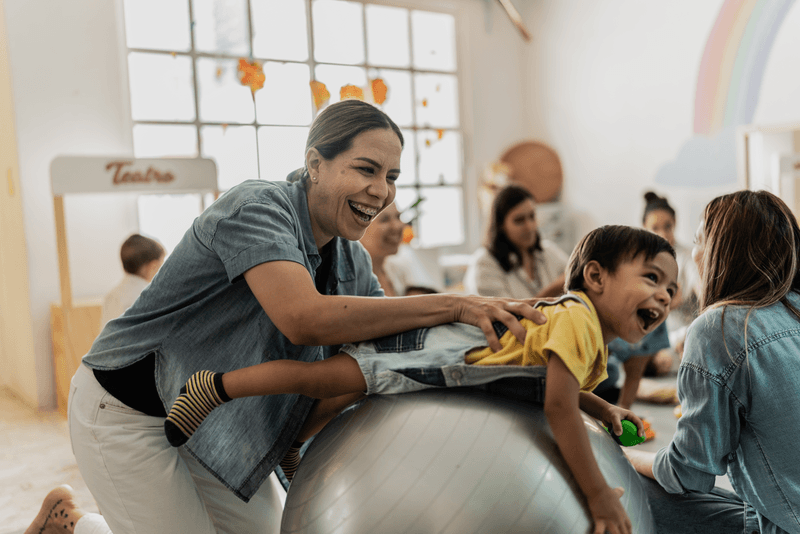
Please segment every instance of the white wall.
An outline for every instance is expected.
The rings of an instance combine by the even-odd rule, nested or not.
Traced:
[[[104,0],[5,0],[6,19],[16,116],[21,188],[27,244],[38,402],[41,407],[55,407],[49,315],[49,304],[59,300],[59,283],[52,198],[49,177],[49,164],[55,156],[63,154],[133,154],[124,74],[125,66],[121,59],[117,3]],[[119,244],[136,226],[130,200],[83,197],[65,202],[74,297],[79,298],[101,295],[122,275],[118,254]]]
[[[120,0],[5,0],[10,58],[16,114],[23,207],[29,261],[30,289],[39,404],[43,407],[55,406],[49,316],[49,305],[60,297],[52,199],[49,178],[49,164],[55,156],[65,154],[133,154]],[[460,69],[464,86],[461,107],[465,123],[466,194],[474,203],[477,174],[511,143],[528,136],[525,114],[527,102],[523,73],[526,69],[525,46],[497,3],[483,0],[412,0],[397,3],[428,9],[457,10],[460,24]],[[65,205],[74,297],[79,298],[104,295],[122,275],[117,252],[122,240],[138,228],[135,205],[131,199],[88,195],[67,200]],[[471,247],[479,238],[481,224],[470,215],[467,235]]]
[[[528,87],[531,110],[530,128],[534,134],[555,147],[562,159],[565,176],[564,200],[581,213],[580,234],[602,223],[640,224],[643,205],[642,193],[651,188],[668,196],[678,211],[678,240],[690,243],[703,207],[712,197],[736,188],[737,184],[701,188],[658,185],[654,180],[659,168],[674,160],[680,148],[693,134],[694,102],[700,59],[723,0],[677,0],[669,3],[626,0],[587,2],[579,0],[533,0],[526,2],[525,16],[535,39],[528,51]],[[796,68],[800,42],[800,7],[794,5],[779,32],[769,60],[755,121],[791,121],[800,119],[799,76]]]

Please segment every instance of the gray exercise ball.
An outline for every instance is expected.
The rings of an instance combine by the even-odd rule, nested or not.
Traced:
[[[585,500],[560,454],[540,405],[492,395],[476,389],[425,390],[401,395],[370,396],[354,408],[342,413],[319,433],[307,450],[286,496],[281,533],[326,534],[535,533],[588,533],[591,523]],[[584,424],[601,471],[611,487],[625,487],[622,502],[632,522],[635,533],[655,533],[653,519],[639,477],[609,434],[594,420],[584,414]]]

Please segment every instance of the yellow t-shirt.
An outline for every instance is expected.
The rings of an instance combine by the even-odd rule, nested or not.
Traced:
[[[596,309],[585,293],[576,291],[573,294],[581,298],[588,306],[572,299],[550,304],[545,302],[540,310],[546,315],[548,321],[543,325],[538,325],[527,319],[520,319],[521,324],[528,330],[524,347],[511,332],[507,331],[500,339],[502,350],[496,353],[489,348],[470,354],[466,358],[466,363],[478,365],[547,365],[551,353],[558,355],[577,380],[583,391],[592,391],[597,385],[608,377],[606,369],[609,351],[603,341],[602,331]]]

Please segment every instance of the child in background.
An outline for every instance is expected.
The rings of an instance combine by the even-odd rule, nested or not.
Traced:
[[[630,521],[619,500],[623,488],[611,489],[606,483],[592,454],[587,433],[576,429],[584,428],[579,409],[602,421],[618,435],[622,433],[621,419],[632,420],[643,436],[642,421],[631,412],[612,405],[589,392],[606,377],[607,343],[618,337],[634,343],[659,326],[669,313],[671,300],[677,290],[677,266],[672,248],[665,239],[645,230],[621,226],[605,226],[590,233],[575,247],[567,267],[565,288],[570,292],[557,302],[542,304],[548,319],[542,327],[522,318],[528,334],[523,345],[499,323],[495,323],[503,348],[497,354],[488,348],[481,328],[455,323],[343,346],[340,353],[325,360],[310,363],[286,360],[276,360],[226,373],[202,371],[191,376],[167,416],[164,429],[171,444],[178,446],[186,442],[206,416],[216,407],[234,398],[279,394],[303,394],[317,399],[340,398],[352,399],[363,394],[392,394],[434,387],[467,386],[490,382],[505,376],[523,376],[534,366],[547,366],[547,385],[544,396],[544,410],[561,452],[586,497],[597,532],[631,532]],[[312,412],[298,438],[307,439],[328,422]]]
[[[130,307],[153,278],[165,260],[165,251],[162,245],[155,240],[138,234],[133,234],[125,240],[121,247],[120,255],[125,275],[121,282],[104,297],[102,312],[101,326],[105,326],[107,322],[120,316]]]

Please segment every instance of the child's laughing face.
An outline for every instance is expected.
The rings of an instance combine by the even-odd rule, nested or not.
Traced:
[[[671,302],[677,291],[678,266],[675,259],[667,252],[662,252],[647,261],[644,254],[640,254],[631,260],[621,263],[613,274],[600,267],[603,281],[600,291],[591,298],[599,315],[605,344],[618,337],[629,343],[635,343],[651,332],[665,320],[670,310]]]

